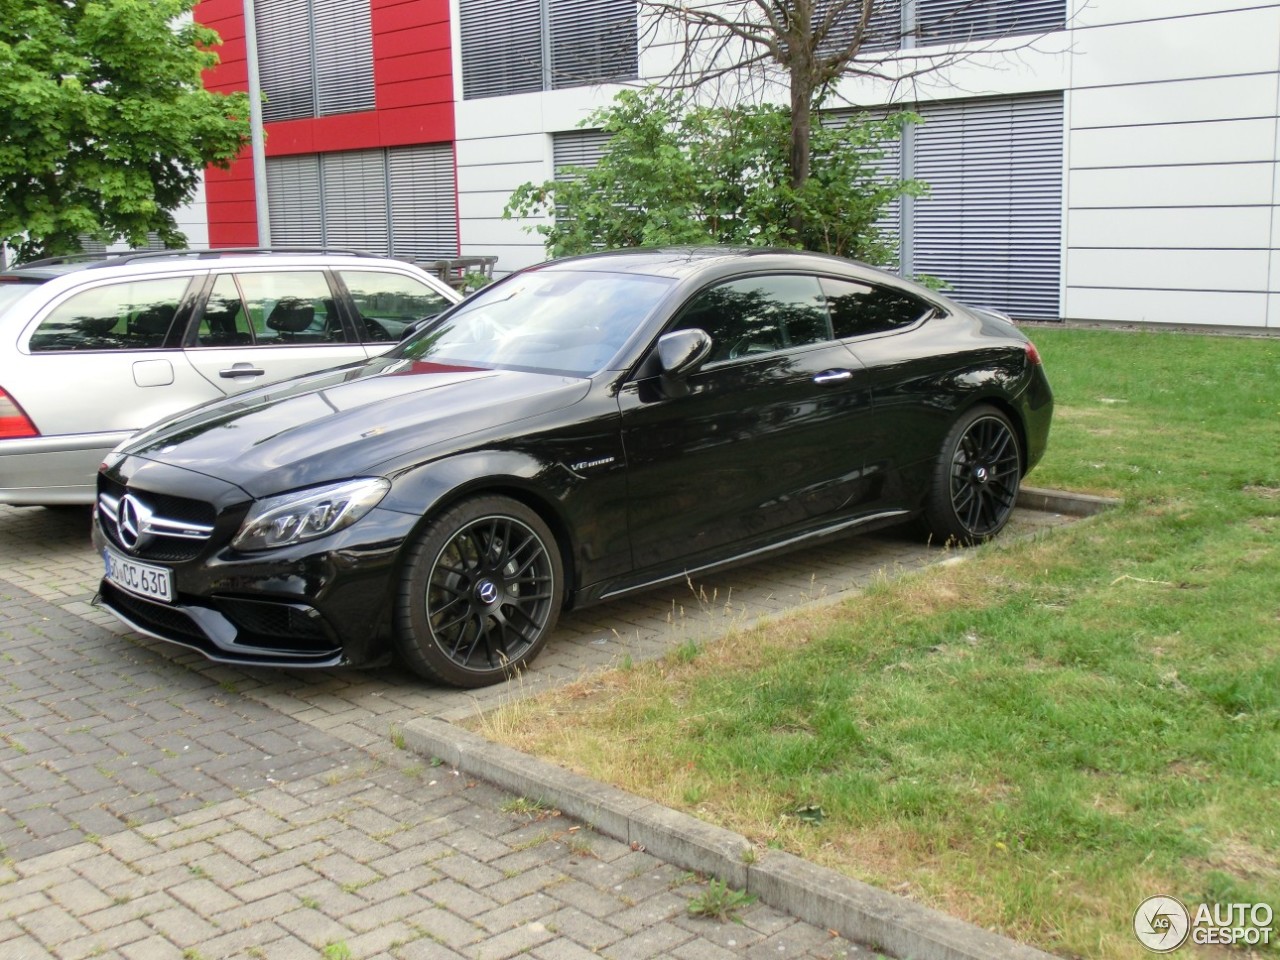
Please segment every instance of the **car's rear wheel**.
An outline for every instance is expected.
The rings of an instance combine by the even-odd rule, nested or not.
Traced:
[[[924,516],[925,527],[936,542],[956,542],[967,545],[984,542],[999,533],[1011,516],[1018,494],[1022,471],[1022,457],[1017,432],[1007,417],[993,406],[979,405],[967,411],[955,422],[945,438],[936,465]]]
[[[404,662],[422,677],[461,687],[477,687],[499,682],[533,660],[541,650],[557,620],[563,596],[563,572],[558,546],[552,533],[533,510],[507,497],[483,496],[460,502],[432,521],[418,537],[402,570],[396,614],[395,644]]]

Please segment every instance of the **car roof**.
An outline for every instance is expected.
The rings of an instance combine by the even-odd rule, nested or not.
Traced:
[[[739,269],[748,264],[763,270],[796,269],[819,271],[826,269],[846,270],[853,268],[871,275],[883,275],[897,279],[868,264],[826,254],[788,248],[764,247],[688,246],[684,247],[641,248],[600,252],[562,259],[530,268],[534,270],[580,271],[585,270],[651,275],[681,280],[695,275],[703,276]]]
[[[146,272],[150,266],[158,270],[170,270],[174,265],[213,260],[230,266],[258,265],[277,260],[288,260],[295,264],[315,260],[328,263],[337,260],[362,260],[374,263],[394,263],[403,265],[408,262],[390,257],[345,249],[272,247],[268,248],[231,248],[134,251],[105,254],[75,254],[38,260],[12,267],[0,273],[0,280],[37,282],[86,270],[119,272],[125,267],[131,272]]]

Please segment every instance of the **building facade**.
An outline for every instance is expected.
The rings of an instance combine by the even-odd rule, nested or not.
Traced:
[[[850,109],[908,105],[924,118],[891,154],[900,172],[930,183],[929,197],[905,200],[894,212],[903,272],[938,275],[966,302],[999,307],[1018,317],[1280,328],[1280,4],[1223,0],[889,0],[877,21],[885,48],[946,61],[946,68],[906,82],[846,81],[838,92]],[[565,162],[590,162],[600,139],[578,125],[622,87],[665,75],[676,56],[675,36],[643,20],[632,0],[258,0],[257,32],[262,87],[266,94],[267,176],[272,242],[356,247],[417,259],[496,254],[500,273],[543,260],[542,246],[528,224],[502,218],[510,193],[523,182],[549,180]],[[246,158],[226,172],[211,170],[206,187],[209,244],[250,245],[257,239],[251,166]],[[207,81],[215,90],[246,88],[242,0],[203,0],[196,15],[223,35],[222,64]]]

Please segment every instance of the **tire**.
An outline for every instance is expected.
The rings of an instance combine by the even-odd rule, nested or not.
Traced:
[[[541,650],[557,621],[564,593],[562,561],[557,540],[536,512],[518,502],[501,496],[484,496],[460,502],[429,523],[414,543],[402,570],[397,599],[394,639],[397,651],[408,667],[426,679],[460,687],[480,687],[506,680],[532,661]]]
[[[1022,473],[1022,456],[1018,434],[1007,417],[993,406],[979,405],[963,413],[948,431],[935,466],[923,519],[925,529],[935,542],[969,545],[985,542],[998,534],[1008,522],[1017,499]]]

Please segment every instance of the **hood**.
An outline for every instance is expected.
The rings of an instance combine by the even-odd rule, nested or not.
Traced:
[[[140,457],[231,482],[255,497],[360,475],[377,475],[387,461],[570,405],[584,397],[590,381],[553,374],[468,368],[404,360],[377,360],[365,365],[290,380],[196,408],[152,426],[118,448],[114,455]]]

